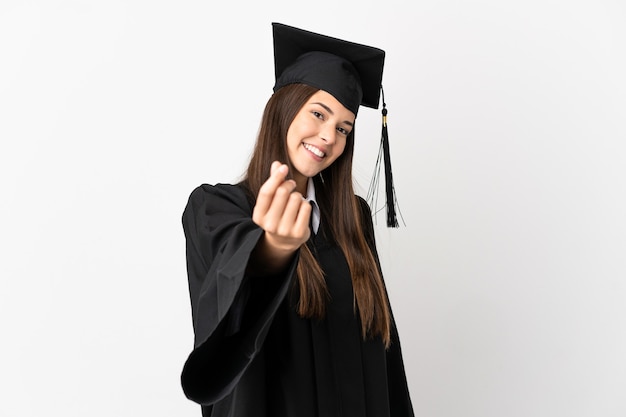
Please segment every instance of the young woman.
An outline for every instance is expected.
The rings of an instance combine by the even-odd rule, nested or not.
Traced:
[[[244,179],[238,184],[202,185],[192,192],[182,218],[187,242],[187,263],[195,333],[195,347],[184,365],[182,383],[186,396],[202,405],[203,416],[264,417],[323,417],[338,416],[402,417],[413,416],[398,337],[377,257],[369,205],[354,193],[351,176],[355,122],[359,105],[370,105],[372,93],[377,101],[382,73],[382,51],[274,23],[277,76],[275,92],[265,107],[257,143]],[[373,87],[368,84],[370,76],[351,59],[351,49],[378,54]],[[298,43],[284,69],[279,62],[283,42]]]

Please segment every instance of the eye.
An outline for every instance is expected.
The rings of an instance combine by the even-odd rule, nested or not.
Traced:
[[[312,113],[315,117],[319,119],[324,120],[324,115],[321,113],[317,111],[312,111]]]
[[[337,131],[341,133],[342,135],[347,136],[349,135],[350,131],[347,130],[347,129],[340,127],[339,128],[338,126]]]

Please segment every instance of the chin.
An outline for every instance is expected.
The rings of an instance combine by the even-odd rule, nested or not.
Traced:
[[[312,167],[304,167],[300,168],[294,165],[294,169],[299,173],[304,176],[308,178],[313,177],[318,174],[321,171]]]

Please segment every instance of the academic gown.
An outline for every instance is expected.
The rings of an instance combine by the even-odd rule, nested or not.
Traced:
[[[221,184],[213,186],[205,184],[193,190],[183,214],[183,225],[186,238],[187,264],[195,339],[194,348],[184,364],[181,380],[184,393],[190,399],[202,405],[202,416],[223,417],[414,417],[406,380],[399,338],[392,315],[391,347],[386,350],[381,337],[363,340],[358,314],[354,308],[354,299],[349,269],[342,251],[327,236],[323,217],[319,232],[311,237],[308,244],[324,271],[330,296],[324,320],[300,318],[295,309],[297,299],[296,256],[284,273],[269,277],[246,276],[246,267],[251,253],[263,232],[251,219],[254,202],[248,198],[242,186]],[[368,241],[376,256],[373,227],[368,205],[360,198]]]

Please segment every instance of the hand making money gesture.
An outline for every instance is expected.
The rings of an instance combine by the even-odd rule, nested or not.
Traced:
[[[312,209],[310,203],[303,198],[302,194],[296,191],[296,181],[286,178],[288,171],[288,167],[275,160],[271,166],[270,176],[261,187],[253,211],[252,220],[265,231],[264,236],[257,246],[256,261],[262,263],[270,270],[278,269],[284,266],[298,248],[308,240],[310,235],[309,222]]]

